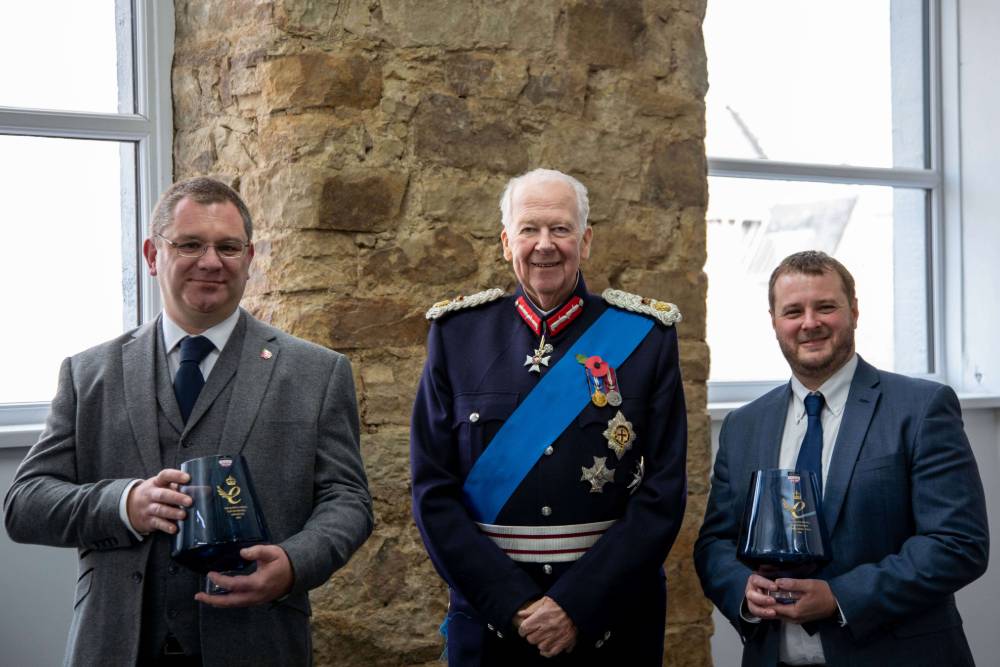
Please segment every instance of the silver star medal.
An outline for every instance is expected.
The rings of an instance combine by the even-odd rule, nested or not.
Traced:
[[[615,453],[619,460],[623,457],[624,453],[631,448],[636,436],[635,432],[631,423],[624,416],[620,409],[616,414],[608,423],[608,428],[603,432],[603,436],[607,439],[608,447]]]
[[[586,481],[591,484],[590,493],[602,493],[604,484],[614,481],[614,470],[606,467],[606,457],[593,457],[594,464],[591,468],[581,467],[582,474],[581,481]]]
[[[630,495],[634,494],[638,489],[644,477],[644,458],[640,456],[640,459],[636,466],[632,481],[627,486]]]
[[[530,367],[528,372],[540,373],[540,366],[549,366],[550,356],[554,349],[552,345],[545,343],[544,334],[541,338],[539,347],[531,354],[527,355],[524,365]]]

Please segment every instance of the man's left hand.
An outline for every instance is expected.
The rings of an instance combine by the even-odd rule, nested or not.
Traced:
[[[521,636],[538,648],[541,655],[547,658],[555,656],[564,651],[571,651],[576,642],[577,630],[574,623],[561,607],[551,597],[545,596],[533,604],[517,613],[520,619],[518,631]]]
[[[240,550],[240,556],[246,560],[258,562],[256,571],[248,575],[226,576],[216,572],[210,572],[208,576],[213,583],[229,591],[227,595],[209,595],[203,592],[196,593],[195,600],[216,607],[247,607],[267,603],[286,595],[291,589],[294,582],[292,566],[284,549],[276,545],[258,545]]]
[[[793,623],[800,624],[823,619],[835,615],[838,609],[837,601],[826,581],[815,579],[801,579],[779,578],[775,582],[779,590],[792,592],[796,600],[793,604],[777,604],[771,607],[774,611],[776,617]]]

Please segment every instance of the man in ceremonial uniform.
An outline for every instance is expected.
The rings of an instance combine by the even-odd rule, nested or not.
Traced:
[[[855,353],[854,335],[859,313],[853,277],[841,263],[821,252],[807,251],[788,256],[771,274],[769,293],[770,311],[777,340],[793,374],[790,381],[728,415],[722,427],[705,520],[695,548],[695,563],[705,592],[744,638],[743,666],[793,665],[938,667],[974,665],[953,593],[979,577],[987,568],[989,537],[983,489],[975,459],[964,432],[958,398],[949,386],[877,370]],[[774,468],[814,472],[821,483],[822,501],[820,512],[828,532],[831,561],[819,570],[797,577],[767,578],[737,560],[737,538],[753,471]],[[778,604],[776,597],[792,598],[792,603]]]
[[[312,661],[308,591],[326,582],[370,534],[374,518],[359,449],[359,423],[350,364],[342,355],[278,331],[239,308],[253,255],[251,215],[237,193],[221,182],[197,177],[171,186],[156,206],[144,252],[150,274],[158,278],[165,310],[154,321],[65,360],[44,432],[20,466],[4,502],[6,528],[14,541],[78,549],[79,574],[65,662],[69,665],[140,665],[197,667],[201,665],[308,665]],[[264,513],[274,543],[244,548],[239,555],[257,565],[252,574],[230,577],[214,571],[208,577],[229,594],[206,595],[204,579],[170,559],[173,537],[192,506],[192,497],[183,491],[191,476],[177,468],[183,460],[220,454],[244,456],[255,483],[257,507]]]
[[[451,589],[445,632],[450,665],[572,664],[658,665],[662,662],[666,599],[663,563],[681,525],[686,499],[686,419],[674,325],[681,318],[674,305],[608,289],[601,298],[588,292],[578,266],[589,254],[593,231],[586,223],[589,208],[585,186],[563,173],[540,169],[511,180],[502,196],[502,249],[520,284],[512,296],[495,289],[435,304],[431,309],[428,357],[414,406],[411,439],[414,514],[432,561]]]

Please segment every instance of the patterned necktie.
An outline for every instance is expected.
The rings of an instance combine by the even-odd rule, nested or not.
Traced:
[[[799,472],[812,471],[816,474],[821,493],[823,488],[822,465],[823,437],[821,418],[821,414],[824,403],[824,396],[819,393],[811,393],[803,399],[808,419],[806,434],[802,442],[796,464],[796,468]]]
[[[202,360],[214,349],[214,345],[209,339],[202,336],[187,336],[180,342],[180,365],[174,379],[174,390],[183,420],[186,423],[205,381],[199,366]]]

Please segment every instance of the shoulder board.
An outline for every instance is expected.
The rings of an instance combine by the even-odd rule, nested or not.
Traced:
[[[505,295],[504,290],[497,288],[493,288],[470,295],[462,295],[435,303],[425,314],[426,319],[433,320],[438,318],[447,313],[463,309],[475,307],[495,300]]]
[[[682,321],[682,316],[675,304],[656,300],[619,290],[608,288],[602,293],[602,297],[611,305],[623,309],[652,317],[668,327]]]

